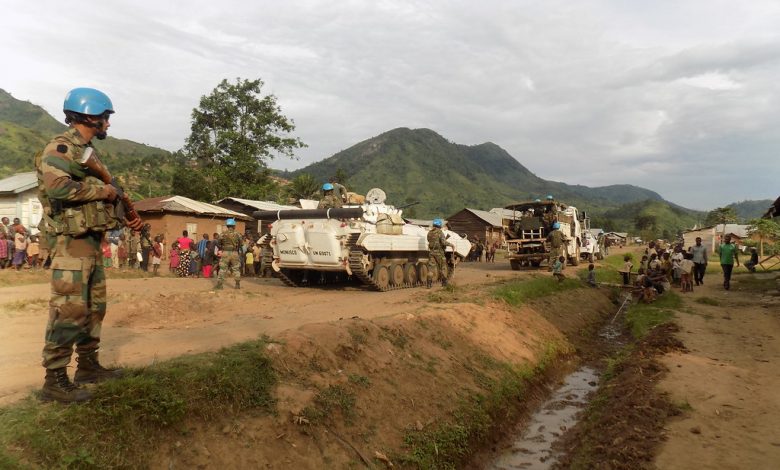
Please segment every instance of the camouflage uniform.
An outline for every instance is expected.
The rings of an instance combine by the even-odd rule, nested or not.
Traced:
[[[563,234],[558,228],[548,234],[547,239],[550,245],[550,250],[548,260],[548,265],[551,270],[554,263],[559,257],[563,255],[563,251],[564,239]]]
[[[336,195],[332,193],[327,193],[319,203],[317,209],[342,208],[342,202],[340,198]]]
[[[90,143],[85,141],[76,129],[72,128],[53,139],[35,159],[38,179],[38,196],[43,207],[44,214],[40,226],[42,243],[50,250],[52,275],[49,315],[43,352],[43,366],[50,370],[64,368],[69,364],[74,344],[79,357],[97,352],[100,340],[101,327],[106,311],[106,288],[101,241],[105,231],[118,227],[112,204],[102,202],[109,194],[102,181],[87,174],[77,162]]]
[[[448,243],[440,227],[434,227],[427,233],[427,238],[429,250],[428,273],[428,281],[429,287],[433,280],[433,268],[437,267],[441,282],[446,283],[448,273],[448,269],[445,257],[445,248]]]
[[[218,281],[217,286],[221,288],[226,273],[230,268],[238,288],[241,276],[240,269],[241,264],[239,254],[239,249],[242,243],[240,234],[236,232],[234,228],[229,228],[227,232],[223,232],[220,236],[218,242],[218,246],[222,253],[219,265]]]
[[[342,202],[346,202],[348,199],[348,192],[345,186],[339,183],[333,181],[334,193]]]

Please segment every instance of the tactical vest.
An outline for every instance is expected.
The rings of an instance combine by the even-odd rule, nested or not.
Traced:
[[[434,228],[428,232],[427,237],[430,252],[431,251],[443,251],[444,249],[441,243],[441,240],[443,233],[440,229]]]
[[[236,232],[232,232],[228,231],[228,232],[222,234],[220,240],[220,246],[222,250],[227,251],[237,251],[241,243],[240,240],[240,236]]]

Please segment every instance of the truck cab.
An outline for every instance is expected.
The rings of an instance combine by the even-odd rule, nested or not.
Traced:
[[[576,208],[554,200],[538,200],[507,205],[505,209],[512,211],[511,223],[505,229],[508,248],[508,257],[512,269],[517,270],[522,266],[530,266],[537,267],[549,259],[550,249],[547,237],[552,230],[553,223],[557,221],[564,236],[565,242],[564,246],[566,258],[570,264],[575,266],[579,264],[582,242],[582,231],[579,213]]]

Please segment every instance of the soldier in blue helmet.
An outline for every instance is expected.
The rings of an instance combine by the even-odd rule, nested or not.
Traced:
[[[548,264],[549,270],[552,270],[555,262],[564,254],[563,249],[565,242],[565,238],[563,234],[560,230],[561,226],[560,222],[556,221],[551,224],[551,230],[546,239],[549,244],[550,248],[548,259]]]
[[[437,218],[432,221],[433,228],[428,232],[427,237],[429,252],[427,287],[432,288],[434,270],[438,271],[438,276],[441,281],[443,286],[447,286],[448,270],[445,255],[445,249],[447,245],[453,246],[452,242],[448,242],[441,229],[443,225],[442,219]]]
[[[92,396],[90,391],[78,387],[79,384],[98,382],[122,376],[121,370],[104,368],[98,360],[102,324],[106,311],[106,280],[103,265],[101,242],[106,232],[118,228],[122,222],[117,219],[112,202],[118,197],[115,188],[87,172],[79,163],[85,151],[96,151],[92,146],[93,139],[105,140],[109,126],[109,116],[114,113],[113,105],[107,94],[92,88],[77,88],[70,91],[64,99],[63,110],[68,128],[64,133],[53,138],[35,158],[38,181],[38,196],[43,208],[43,215],[40,225],[41,241],[51,254],[51,293],[42,364],[46,370],[45,381],[41,394],[42,400],[69,403],[89,400]],[[72,384],[66,372],[75,346],[78,366]]]
[[[240,280],[241,276],[240,269],[240,265],[239,249],[242,243],[241,235],[235,230],[236,222],[234,218],[228,218],[226,221],[227,230],[220,235],[217,241],[218,252],[217,254],[220,259],[219,266],[218,280],[215,289],[218,290],[222,289],[225,275],[228,270],[232,273],[235,280],[235,289],[240,289]]]
[[[318,205],[318,209],[338,208],[342,207],[342,199],[334,193],[335,186],[331,183],[326,183],[322,186],[323,196]]]

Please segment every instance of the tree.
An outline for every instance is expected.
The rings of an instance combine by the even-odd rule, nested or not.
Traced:
[[[748,232],[751,236],[756,235],[759,237],[759,253],[762,258],[764,255],[764,240],[773,241],[780,238],[780,224],[769,219],[754,219],[749,221]]]
[[[733,207],[718,207],[709,212],[705,217],[704,226],[710,226],[722,224],[724,225],[724,234],[725,232],[725,224],[738,222],[736,212]]]
[[[307,173],[302,173],[294,178],[285,188],[285,190],[289,198],[297,201],[301,199],[314,199],[319,197],[320,185],[314,177]]]
[[[283,115],[274,95],[262,95],[263,80],[243,80],[238,77],[235,84],[224,80],[208,95],[201,97],[199,107],[192,111],[191,134],[186,140],[183,151],[192,164],[192,168],[202,173],[216,199],[229,196],[256,199],[268,197],[277,191],[277,185],[270,177],[267,161],[278,156],[294,158],[294,150],[306,146],[299,138],[289,136],[295,128],[293,121]]]

